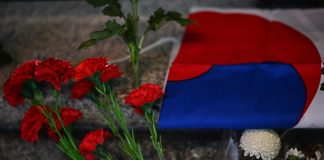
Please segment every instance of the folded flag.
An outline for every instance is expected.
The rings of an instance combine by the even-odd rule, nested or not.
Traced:
[[[232,10],[210,9],[197,9],[188,16],[194,20],[193,24],[187,27],[181,44],[170,67],[159,122],[159,128],[226,128],[230,129],[261,128],[324,127],[324,105],[324,95],[320,90],[322,60],[320,54],[324,54],[324,22],[320,21],[324,13],[324,9],[308,10],[275,10],[271,11],[261,10]]]

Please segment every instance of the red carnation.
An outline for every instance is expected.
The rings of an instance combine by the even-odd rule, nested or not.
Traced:
[[[94,73],[99,72],[97,71],[102,71],[104,67],[108,64],[108,59],[106,58],[101,57],[99,58],[89,58],[82,61],[75,69],[76,73],[75,74],[75,79],[78,80],[84,79],[90,77],[94,75]]]
[[[17,106],[19,104],[23,104],[24,100],[24,98],[21,94],[21,90],[23,89],[25,81],[34,78],[35,67],[39,64],[40,61],[35,60],[33,61],[29,61],[24,63],[16,68],[12,74],[9,78],[4,84],[3,91],[4,95],[4,99],[6,99],[9,104],[13,106]]]
[[[73,108],[67,107],[63,107],[62,109],[61,107],[60,113],[60,117],[64,125],[64,127],[66,127],[71,124],[73,123],[80,118],[82,114],[81,113],[79,110]],[[54,113],[52,114],[55,116],[53,116],[55,120],[57,129],[62,129],[61,123],[60,122],[56,114]]]
[[[32,79],[34,78],[35,68],[40,62],[41,61],[35,60],[31,60],[33,61],[28,61],[22,64],[16,68],[10,78],[22,80]]]
[[[21,130],[21,136],[23,140],[33,142],[38,141],[38,134],[42,126],[47,123],[47,121],[46,117],[42,114],[41,109],[43,109],[43,107],[41,106],[32,106],[34,107],[30,107],[28,111],[26,112],[24,117],[22,121]]]
[[[125,99],[125,103],[133,106],[138,108],[136,108],[137,110],[135,111],[139,112],[140,107],[144,106],[144,105],[149,103],[153,103],[162,97],[164,93],[163,92],[160,86],[155,84],[144,84],[139,87],[139,88],[132,91],[129,94]]]
[[[84,60],[76,67],[75,80],[77,80],[77,81],[91,77],[96,73],[99,73],[100,75],[100,80],[105,83],[107,81],[116,78],[120,77],[122,73],[119,68],[118,66],[112,64],[108,64],[108,59],[106,58],[89,58]]]
[[[95,155],[88,153],[86,154],[84,154],[84,156],[86,159],[87,160],[95,160]]]
[[[81,79],[83,80],[80,80],[74,83],[71,91],[71,98],[78,99],[82,99],[94,86],[94,84],[90,81],[86,79]]]
[[[24,100],[24,98],[20,93],[23,87],[23,82],[11,80],[9,78],[4,84],[3,95],[4,93],[3,97],[10,105],[15,107],[16,106],[20,104],[23,104]]]
[[[64,127],[66,127],[78,120],[81,117],[82,113],[78,110],[73,108],[67,107],[63,107],[60,112],[60,117],[64,125]],[[50,137],[56,141],[60,140],[59,139],[58,135],[51,129],[49,127],[48,132],[49,137]],[[59,120],[56,114],[54,113],[52,113],[55,121],[56,122],[56,126],[58,130],[61,130],[62,128],[61,122]]]
[[[101,73],[100,78],[101,76],[101,81],[103,82],[107,82],[109,80],[114,79],[120,77],[122,73],[119,67],[113,64],[109,64],[105,66]]]
[[[47,131],[48,137],[49,137],[56,142],[58,142],[60,138],[59,137],[53,130],[49,129]]]
[[[67,107],[63,107],[61,110],[60,115],[62,119],[63,123],[65,127],[73,123],[77,120],[82,116],[82,113],[78,110],[73,108]]]
[[[48,135],[56,141],[60,140],[59,139],[59,138],[55,132],[49,128],[48,121],[44,115],[42,111],[42,110],[46,109],[46,112],[50,113],[54,117],[58,130],[61,130],[62,128],[61,124],[58,118],[54,112],[50,110],[50,108],[42,106],[32,106],[34,107],[30,107],[28,111],[26,112],[24,117],[22,121],[21,130],[21,137],[26,141],[28,141],[33,142],[38,141],[38,134],[42,126],[46,126],[48,129]],[[62,120],[65,127],[73,123],[81,117],[81,113],[79,110],[68,107],[63,107],[60,112],[60,116]]]
[[[74,69],[71,63],[67,61],[57,59],[53,58],[50,58],[40,63],[36,68],[35,73],[35,77],[36,81],[46,81],[50,83],[55,89],[59,90],[61,89],[61,85],[67,83],[68,80],[73,77],[74,71]]]
[[[85,156],[87,160],[91,160],[95,158],[92,152],[96,150],[96,146],[100,144],[103,144],[105,140],[109,138],[110,134],[109,132],[102,130],[104,129],[98,129],[100,130],[93,131],[87,134],[81,142],[79,146],[79,150],[81,154]]]

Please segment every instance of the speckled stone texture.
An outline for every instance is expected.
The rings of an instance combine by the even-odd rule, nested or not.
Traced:
[[[28,59],[55,57],[69,60],[76,64],[86,57],[104,56],[114,60],[127,55],[127,49],[123,42],[120,38],[114,38],[101,42],[94,47],[79,52],[75,50],[82,41],[87,40],[90,31],[100,30],[107,18],[101,14],[101,9],[93,8],[84,1],[20,1],[18,2],[0,2],[0,41],[4,43],[4,49],[14,57],[14,62],[10,65],[0,68],[0,89],[14,68],[19,64]],[[46,135],[42,134],[39,142],[34,144],[23,142],[19,137],[19,131],[20,121],[29,106],[22,106],[15,108],[9,106],[0,96],[0,160],[36,160],[40,159],[55,160],[62,160],[67,159],[56,147],[54,143],[48,139]],[[170,132],[166,132],[163,136],[166,156],[166,160],[225,160],[231,158],[224,158],[224,152],[228,136],[222,136],[221,132],[211,132],[207,134],[203,134]],[[147,20],[149,15],[160,6],[168,10],[177,10],[187,15],[191,6],[198,6],[232,8],[250,8],[259,4],[258,0],[144,0],[140,0],[139,7],[139,12],[143,20]],[[168,43],[151,50],[141,56],[142,68],[142,81],[154,83],[163,84],[172,43]],[[84,136],[85,132],[92,129],[104,126],[103,122],[99,117],[96,107],[88,100],[69,100],[66,93],[64,103],[79,109],[83,112],[83,118],[77,122],[75,129],[78,139]],[[134,127],[142,145],[146,159],[151,160],[157,159],[150,143],[148,137],[143,117],[132,113],[130,107],[123,107],[129,121],[130,127]],[[152,32],[145,41],[144,47],[163,37],[170,36],[179,39],[183,32],[183,28],[174,23],[170,23],[157,32]],[[115,83],[120,102],[132,86],[130,65],[127,61],[119,64],[126,73]],[[107,144],[107,150],[112,152],[116,159],[120,160],[127,159],[121,155],[116,139],[111,139]],[[124,11],[130,9],[129,0],[121,0]],[[146,25],[141,22],[142,30]],[[47,101],[52,101],[50,96]],[[285,146],[285,150],[290,149]]]

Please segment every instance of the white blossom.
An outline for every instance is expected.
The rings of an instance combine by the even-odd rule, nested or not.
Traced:
[[[321,152],[320,151],[316,151],[315,154],[317,158],[317,160],[320,160],[321,158]]]
[[[240,141],[240,146],[244,152],[244,156],[254,156],[258,159],[262,158],[264,160],[270,160],[275,158],[279,153],[281,145],[280,138],[277,133],[276,134],[273,130],[257,129],[252,129],[248,130],[245,130],[242,135]]]
[[[313,158],[308,158],[307,156],[306,160],[320,160],[321,158],[321,152],[319,151],[317,151],[315,152],[316,158],[317,159]]]
[[[285,158],[286,159],[290,156],[294,156],[300,158],[301,159],[305,157],[305,156],[302,152],[297,150],[297,148],[292,148],[286,153]]]

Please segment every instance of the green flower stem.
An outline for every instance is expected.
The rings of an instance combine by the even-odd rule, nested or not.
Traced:
[[[137,159],[135,158],[137,157],[132,154],[132,150],[130,146],[128,144],[126,140],[124,140],[124,136],[120,134],[119,129],[116,124],[118,120],[115,119],[113,113],[111,113],[111,109],[108,107],[105,108],[106,114],[104,114],[100,113],[102,119],[105,120],[106,124],[108,125],[112,132],[114,136],[115,136],[121,140],[122,144],[122,145],[121,149],[132,159]]]
[[[61,104],[60,93],[58,90],[54,89],[53,90],[53,96],[55,100],[55,106],[54,107],[55,111],[59,110],[61,106],[59,105]]]
[[[97,86],[97,91],[108,101],[112,105],[106,105],[105,109],[107,110],[109,115],[105,116],[102,117],[104,117],[107,124],[111,129],[114,135],[120,139],[122,143],[122,149],[127,155],[130,159],[135,160],[144,160],[140,146],[136,141],[135,138],[133,130],[130,131],[127,126],[127,123],[126,118],[123,113],[118,103],[114,93],[110,87],[108,90],[109,93],[105,93],[106,89],[105,85],[100,85],[102,86]],[[119,132],[117,126],[121,128],[122,132],[122,133]]]
[[[136,52],[131,55],[133,55],[132,66],[134,78],[134,86],[137,87],[140,85],[140,76],[141,78],[140,72],[140,68],[139,64],[140,66],[139,62],[140,64],[139,58],[139,54],[137,50]]]
[[[150,137],[154,148],[157,152],[158,154],[159,160],[163,160],[163,147],[161,142],[162,142],[161,136],[158,137],[158,136],[155,124],[155,119],[154,112],[153,112],[150,114],[149,115],[146,111],[145,113],[146,121],[147,121],[149,130],[150,132]]]
[[[131,57],[130,59],[132,66],[134,82],[134,86],[137,87],[140,85],[140,67],[139,69],[140,65],[139,54],[140,50],[138,46],[137,39],[136,37],[136,40],[132,40],[136,42],[133,42],[129,43],[128,46],[130,53],[130,57]]]
[[[59,93],[57,92],[53,92],[56,100],[55,109],[55,113],[58,118],[59,122],[61,123],[62,129],[65,133],[63,135],[59,130],[56,125],[56,122],[54,118],[52,113],[46,108],[42,109],[41,111],[42,113],[46,118],[48,122],[49,126],[58,136],[59,137],[58,148],[73,160],[85,160],[85,159],[79,152],[74,139],[69,131],[65,128],[62,120],[59,113],[59,103],[58,101],[59,97]],[[34,105],[40,105],[47,106],[46,101],[45,103],[44,97],[40,91],[36,91],[35,93],[35,97],[33,101]]]
[[[119,132],[118,127],[117,128],[116,123],[114,119],[112,114],[108,113],[109,111],[105,110],[107,113],[105,114],[100,113],[101,118],[104,120],[111,130],[112,134],[117,137],[120,138],[121,136]]]
[[[104,157],[104,160],[113,160],[112,156],[110,154],[106,154]]]
[[[128,45],[129,49],[131,53],[131,60],[134,78],[134,86],[137,87],[140,85],[140,72],[139,65],[140,63],[139,58],[139,54],[141,47],[141,45],[142,41],[139,41],[139,36],[138,25],[139,21],[138,14],[138,0],[131,0],[132,8],[132,10],[131,14],[132,18],[131,22],[133,27],[132,30],[133,35],[134,33],[134,39],[131,40],[134,42],[130,43],[133,45]]]
[[[111,108],[114,115],[119,125],[122,130],[124,135],[124,139],[123,140],[125,145],[124,149],[126,149],[130,151],[129,154],[132,154],[132,158],[135,160],[144,160],[141,149],[138,143],[136,142],[133,130],[129,131],[126,119],[118,103],[114,93],[113,93],[112,89],[109,89],[109,97],[107,94],[106,97],[111,101],[112,105]]]
[[[138,48],[138,24],[139,20],[138,15],[138,0],[131,0],[132,6],[132,21],[134,28],[133,32],[135,36],[135,43],[133,44],[136,44]]]
[[[69,130],[67,130],[64,126],[64,124],[58,111],[55,112],[62,127],[62,131],[63,130],[65,134],[65,138],[66,136],[68,140],[71,145],[72,150],[71,151],[75,153],[75,157],[78,159],[81,159],[79,158],[83,159],[83,156],[81,156],[78,150],[78,148],[75,142],[75,140]]]

